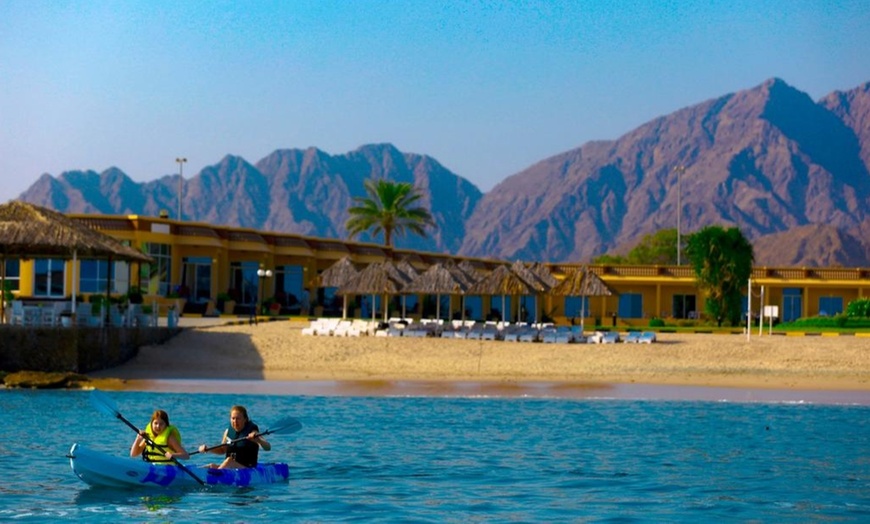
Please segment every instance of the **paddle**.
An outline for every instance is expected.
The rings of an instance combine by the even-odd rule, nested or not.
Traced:
[[[114,403],[109,397],[98,390],[93,390],[90,397],[93,404],[98,410],[108,415],[120,420],[138,434],[140,434],[140,430],[121,414]],[[175,458],[172,461],[183,471],[194,479],[201,485],[205,485],[205,482],[201,479],[192,471]],[[154,442],[146,436],[142,437],[150,445],[167,451],[167,448]]]
[[[302,428],[302,424],[296,419],[292,417],[286,417],[272,424],[269,429],[257,433],[256,437],[266,436],[272,434],[289,434],[297,432]],[[235,439],[230,439],[226,442],[218,445],[207,447],[203,450],[198,450],[188,453],[191,455],[211,451],[229,444],[244,440],[248,437],[240,437]]]

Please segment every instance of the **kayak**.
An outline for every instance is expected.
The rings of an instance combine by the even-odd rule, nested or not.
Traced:
[[[90,449],[76,443],[71,446],[69,456],[71,469],[85,483],[95,486],[125,488],[149,486],[154,487],[186,487],[219,486],[246,487],[287,481],[289,477],[289,465],[282,463],[262,463],[253,468],[239,469],[218,469],[184,464],[184,468],[172,464],[162,465],[125,457],[118,457]],[[202,486],[194,476],[202,481]]]

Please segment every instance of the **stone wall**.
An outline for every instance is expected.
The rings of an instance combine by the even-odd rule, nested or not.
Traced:
[[[94,328],[26,327],[5,325],[0,327],[0,370],[10,372],[25,370],[53,372],[69,372],[86,373],[119,365],[134,357],[141,346],[161,344],[180,331],[163,327],[141,328]]]

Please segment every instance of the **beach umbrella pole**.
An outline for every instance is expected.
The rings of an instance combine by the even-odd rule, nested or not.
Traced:
[[[77,250],[73,250],[72,273],[72,278],[71,309],[71,314],[73,319],[75,319],[76,311],[77,279]]]

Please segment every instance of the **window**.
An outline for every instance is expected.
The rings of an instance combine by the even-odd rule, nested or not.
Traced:
[[[64,279],[65,261],[60,259],[41,259],[34,259],[34,286],[33,293],[34,297],[57,298],[64,298]]]
[[[696,299],[696,295],[680,294],[674,294],[672,302],[673,318],[680,319],[694,318],[697,316]]]
[[[20,290],[20,259],[6,259],[1,262],[5,264],[5,274],[4,272],[5,280],[5,289],[11,291],[16,291]]]
[[[475,319],[480,320],[484,319],[483,310],[483,301],[481,295],[476,295],[472,296],[466,296],[465,301],[466,319]]]
[[[180,293],[182,297],[197,303],[207,302],[211,296],[211,285],[212,259],[208,257],[184,257],[182,262],[183,266],[182,271],[182,280]]]
[[[535,296],[527,295],[520,296],[519,306],[520,310],[519,313],[520,317],[519,318],[520,322],[534,322],[540,319],[536,319],[537,300]]]
[[[146,243],[144,246],[145,253],[152,257],[154,261],[150,264],[142,264],[140,272],[140,282],[143,282],[142,288],[147,294],[160,295],[165,296],[170,292],[171,280],[171,245],[166,244]]]
[[[126,293],[128,289],[129,279],[128,280],[129,267],[126,262],[113,262],[110,266],[107,260],[82,260],[80,263],[80,269],[78,291],[85,293],[105,293],[107,288],[107,281],[111,284],[110,293]]]
[[[300,265],[284,265],[276,267],[274,274],[275,278],[275,298],[283,307],[293,307],[300,306],[303,297],[304,285],[304,267]]]
[[[512,308],[512,296],[500,295],[502,296],[491,296],[490,303],[491,308],[490,313],[491,317],[500,319],[504,321],[515,321],[511,314]]]
[[[565,298],[565,303],[564,308],[566,317],[570,318],[575,317],[589,317],[590,315],[589,297],[570,296]]]
[[[618,316],[621,318],[643,318],[642,298],[642,294],[636,293],[624,293],[619,296]]]
[[[238,297],[237,302],[241,305],[255,305],[258,300],[258,294],[259,278],[257,274],[259,267],[259,263],[254,261],[236,261],[231,263],[230,285],[232,290],[231,295]]]
[[[802,290],[799,288],[783,288],[783,308],[781,316],[781,320],[784,322],[790,322],[802,317]]]
[[[843,297],[838,297],[831,296],[827,297],[820,297],[819,302],[819,316],[833,316],[843,312]]]

